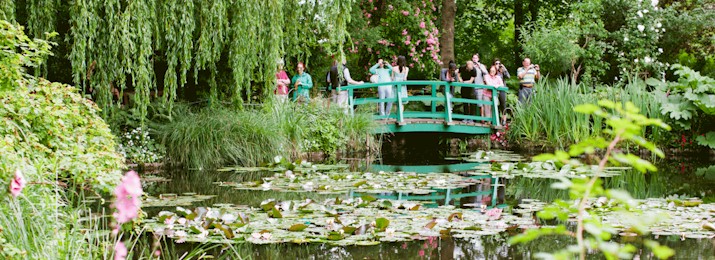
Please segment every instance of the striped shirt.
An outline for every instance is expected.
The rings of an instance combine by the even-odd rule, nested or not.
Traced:
[[[520,79],[520,85],[525,86],[529,86],[529,87],[533,86],[534,83],[535,85],[535,79],[537,72],[534,68],[533,68],[526,70],[522,67],[519,67],[517,71],[517,75],[520,75],[526,71],[526,74],[524,74],[523,78]]]

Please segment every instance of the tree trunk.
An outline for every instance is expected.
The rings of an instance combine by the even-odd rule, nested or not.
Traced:
[[[521,29],[524,25],[523,0],[514,0],[514,26],[515,30],[514,35],[514,64],[515,68],[520,67],[521,65],[521,55],[523,51],[521,44],[522,36]]]
[[[441,25],[440,48],[440,52],[443,64],[443,68],[447,66],[449,61],[455,61],[454,46],[454,25],[456,13],[456,5],[455,0],[443,0],[443,3],[441,15]]]

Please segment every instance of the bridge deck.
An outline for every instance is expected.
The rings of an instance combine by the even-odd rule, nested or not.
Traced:
[[[446,132],[466,134],[491,134],[493,130],[498,130],[503,129],[503,127],[486,123],[473,122],[455,121],[448,122],[444,119],[405,119],[401,122],[399,122],[395,119],[390,118],[388,119],[384,119],[376,120],[377,123],[383,127],[379,128],[377,133],[413,132]]]

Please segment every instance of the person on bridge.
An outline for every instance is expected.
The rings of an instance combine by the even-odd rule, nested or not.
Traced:
[[[535,65],[531,64],[531,60],[529,58],[525,58],[522,63],[523,67],[518,68],[517,72],[517,76],[520,80],[520,88],[518,94],[518,98],[520,103],[528,102],[532,93],[532,89],[535,84],[535,81],[540,78],[539,65]]]
[[[467,61],[465,66],[459,69],[459,76],[460,82],[465,83],[474,84],[475,80],[477,76],[477,70],[474,66],[474,62],[470,60]],[[475,92],[473,88],[461,87],[461,97],[467,99],[476,99]],[[467,103],[463,104],[464,110],[464,115],[476,115],[476,105]],[[466,122],[472,122],[471,118],[463,121]]]
[[[382,59],[379,59],[377,64],[373,65],[369,70],[371,74],[377,75],[377,83],[392,82],[391,78],[393,67]],[[388,85],[384,86],[378,86],[378,97],[381,99],[390,99],[394,98],[393,87],[394,86]],[[380,102],[378,105],[378,111],[381,116],[385,115],[389,116],[392,106],[392,102]]]
[[[485,78],[485,83],[490,86],[497,87],[504,87],[504,82],[498,74],[498,70],[496,66],[491,66],[489,70],[489,74]],[[482,117],[492,117],[492,106],[486,105],[482,111]],[[483,95],[487,101],[491,101],[492,97],[492,91],[488,89],[483,89]]]
[[[448,66],[448,68],[444,68],[442,69],[440,74],[440,78],[442,81],[446,81],[450,83],[453,82],[457,82],[459,81],[458,76],[459,78],[458,72],[459,74],[459,71],[455,62],[453,61],[449,61]],[[445,87],[444,95],[449,97],[453,97],[453,93],[454,89],[450,88],[449,92],[447,92]],[[452,110],[451,104],[447,104],[446,109]]]
[[[302,99],[306,102],[310,102],[310,89],[313,87],[312,76],[305,72],[305,66],[301,61],[297,65],[297,70],[298,74],[293,77],[292,82],[294,82],[294,89],[295,87],[293,99],[294,101]]]
[[[399,56],[397,60],[397,66],[393,68],[392,74],[393,76],[392,81],[407,81],[407,76],[409,72],[409,68],[406,64],[406,58],[403,56]],[[400,98],[404,99],[408,97],[407,88],[405,85],[397,85],[394,92],[398,94]],[[402,106],[397,105],[403,109],[404,109],[404,105],[408,102],[404,100]]]
[[[485,85],[484,78],[488,73],[486,66],[480,62],[480,57],[478,53],[476,53],[472,56],[472,60],[477,71],[477,75],[475,79],[474,84]],[[473,90],[477,100],[487,101],[483,94],[482,89],[478,89],[474,88]],[[479,110],[483,110],[485,105],[477,105],[479,108]],[[475,114],[480,113],[475,109]]]
[[[510,75],[504,64],[501,63],[500,59],[496,58],[496,60],[495,58],[493,64],[497,69],[497,74],[501,79],[504,84],[505,88],[506,86],[506,79],[510,79]],[[498,95],[499,103],[499,111],[501,111],[501,113],[504,113],[507,103],[506,97],[507,95],[507,91],[500,91],[498,92],[499,96]]]
[[[288,98],[288,87],[291,81],[286,73],[284,69],[284,62],[280,58],[277,64],[278,68],[278,72],[276,74],[276,88],[274,91],[275,97],[281,102],[285,102]]]

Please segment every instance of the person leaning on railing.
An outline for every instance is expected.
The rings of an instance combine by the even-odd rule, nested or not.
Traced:
[[[485,81],[486,85],[496,87],[503,87],[504,83],[502,79],[498,74],[498,70],[496,66],[492,66],[489,70],[489,74],[485,77]],[[485,105],[482,111],[482,117],[492,117],[492,105]],[[492,91],[488,89],[483,89],[483,94],[487,101],[491,101],[492,97]]]
[[[498,59],[494,59],[493,66],[497,67],[497,75],[501,78],[504,83],[504,87],[506,87],[506,79],[509,79],[510,77],[509,71],[507,69],[501,62],[500,59],[496,58]],[[507,102],[507,91],[499,91],[498,93],[499,105],[499,111],[504,112],[506,108]]]
[[[409,72],[409,68],[407,65],[405,56],[399,56],[397,60],[397,66],[393,67],[392,76],[392,80],[397,82],[402,81],[406,81]],[[407,86],[403,85],[399,85],[392,91],[404,100],[408,95],[407,90]],[[403,101],[402,109],[404,110],[404,105],[406,105],[408,101]]]
[[[528,102],[532,93],[532,89],[534,85],[536,80],[540,78],[539,65],[535,65],[531,64],[531,60],[529,58],[525,58],[522,63],[523,67],[518,68],[517,72],[517,76],[520,80],[520,87],[518,95],[519,101],[521,103]]]
[[[464,83],[475,84],[475,80],[477,76],[477,71],[472,60],[467,61],[465,66],[459,69],[460,82]],[[462,87],[461,92],[462,98],[469,99],[477,99],[476,93],[473,88]],[[465,115],[476,115],[477,108],[475,104],[463,104]],[[466,122],[473,122],[469,118],[463,121]]]

